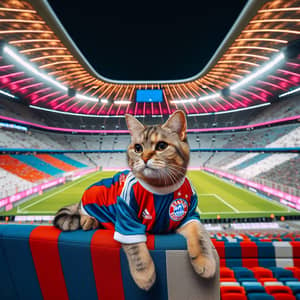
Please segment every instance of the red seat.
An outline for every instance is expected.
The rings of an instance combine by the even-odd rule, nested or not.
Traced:
[[[275,299],[276,300],[294,300],[296,299],[293,294],[292,290],[287,286],[266,286],[265,289],[268,294],[272,295]]]
[[[231,293],[228,293],[221,295],[221,300],[247,300],[247,299],[246,295],[242,294]]]
[[[226,267],[220,267],[220,281],[223,282],[228,281],[226,282],[230,281],[235,282],[236,280],[235,276],[234,275],[234,271]]]
[[[279,293],[281,294],[275,294],[271,295],[273,296],[275,300],[296,300],[295,296],[289,294],[283,293],[284,294]]]
[[[222,286],[220,287],[221,295],[228,294],[240,294],[244,295],[246,294],[245,291],[244,287],[238,286]]]

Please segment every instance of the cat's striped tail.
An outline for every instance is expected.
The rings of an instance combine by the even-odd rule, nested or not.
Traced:
[[[81,228],[80,221],[80,203],[68,206],[62,208],[56,213],[53,221],[53,225],[63,231],[72,231],[77,230]]]

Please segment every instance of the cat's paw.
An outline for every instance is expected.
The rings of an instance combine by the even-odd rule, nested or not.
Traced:
[[[97,229],[99,226],[99,222],[93,217],[85,215],[80,215],[80,224],[83,230],[88,231],[86,230]]]
[[[156,279],[156,275],[154,263],[152,261],[147,267],[141,270],[136,270],[138,269],[133,270],[132,275],[133,278],[135,282],[139,288],[144,290],[147,291],[152,287]]]
[[[201,277],[206,278],[211,278],[215,275],[216,271],[216,261],[214,257],[210,257],[199,255],[199,256],[195,258],[191,258],[191,263],[196,273],[200,275]]]
[[[133,279],[139,288],[143,290],[148,291],[153,285],[156,279],[156,275],[155,266],[145,243],[138,243],[134,244],[124,244],[122,245],[127,257],[131,274]]]

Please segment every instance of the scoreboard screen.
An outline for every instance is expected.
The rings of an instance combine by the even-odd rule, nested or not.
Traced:
[[[161,102],[163,101],[163,95],[162,90],[156,89],[152,89],[154,90],[137,90],[136,93],[136,102],[141,103]]]

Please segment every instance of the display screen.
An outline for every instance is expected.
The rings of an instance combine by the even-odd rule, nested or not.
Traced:
[[[162,102],[163,100],[163,95],[162,90],[155,89],[153,90],[137,90],[136,95],[136,102],[142,103],[141,102],[145,103],[158,102]]]

